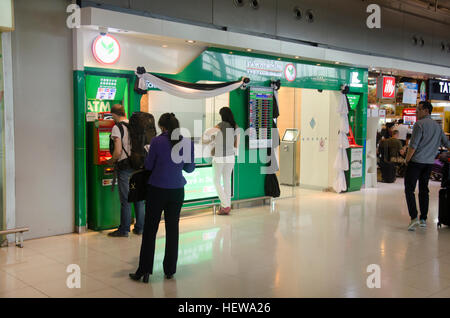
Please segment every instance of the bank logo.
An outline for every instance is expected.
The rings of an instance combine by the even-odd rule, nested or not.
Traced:
[[[290,82],[294,81],[296,78],[297,74],[295,66],[292,64],[288,64],[285,68],[284,74],[287,81],[288,80]]]
[[[111,65],[116,63],[120,57],[121,52],[120,45],[117,39],[111,35],[107,34],[105,35],[100,35],[94,40],[92,48],[93,54],[95,58],[98,62],[102,64]]]
[[[352,72],[351,75],[350,86],[354,87],[358,87],[359,88],[363,87],[363,83],[362,85],[360,78],[359,80],[359,73],[357,72]]]

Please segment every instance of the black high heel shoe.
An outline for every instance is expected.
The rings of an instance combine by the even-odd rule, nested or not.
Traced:
[[[143,281],[144,283],[148,283],[149,281],[149,275],[151,274],[147,273],[143,274],[139,273],[130,273],[129,276],[132,280],[139,281],[143,276]]]

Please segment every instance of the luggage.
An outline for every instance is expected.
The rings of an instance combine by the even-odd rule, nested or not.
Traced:
[[[131,176],[129,181],[129,185],[128,202],[137,202],[141,201],[146,200],[147,190],[147,186],[148,180],[152,172],[144,169],[140,169],[142,170],[135,171]]]
[[[439,202],[438,221],[438,227],[439,229],[442,225],[450,226],[450,188],[443,188],[445,189],[440,189],[439,194]]]
[[[382,182],[387,183],[392,183],[396,181],[396,167],[395,163],[389,162],[380,162],[380,171],[381,169]]]
[[[444,163],[442,170],[442,182],[441,184],[442,188],[439,192],[439,201],[438,222],[438,229],[443,225],[450,226],[450,165],[449,161]]]

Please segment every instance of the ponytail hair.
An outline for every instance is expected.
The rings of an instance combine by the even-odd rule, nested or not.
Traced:
[[[168,136],[171,143],[171,147],[172,147],[181,141],[182,137],[181,134],[178,138],[178,140],[172,138],[172,135],[175,129],[179,129],[180,128],[178,119],[177,119],[173,113],[164,113],[160,118],[158,122],[158,126],[165,128],[168,132]]]
[[[222,121],[227,122],[231,125],[233,129],[236,129],[237,127],[234,117],[234,116],[230,108],[228,107],[222,107],[219,111]]]

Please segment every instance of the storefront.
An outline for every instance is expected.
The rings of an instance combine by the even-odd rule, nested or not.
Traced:
[[[349,191],[359,190],[364,180],[367,107],[367,70],[332,64],[319,64],[292,58],[255,54],[250,52],[195,45],[171,38],[156,38],[149,35],[135,36],[118,32],[110,32],[114,39],[109,51],[117,49],[116,56],[104,61],[92,50],[94,41],[102,41],[99,32],[85,29],[77,32],[79,48],[73,51],[78,55],[79,64],[74,74],[75,146],[75,220],[78,232],[84,231],[94,210],[92,200],[100,191],[106,194],[94,198],[95,204],[110,206],[113,199],[107,169],[98,165],[102,149],[100,132],[106,132],[108,128],[95,123],[96,113],[109,111],[111,105],[121,101],[130,113],[140,110],[152,113],[156,119],[164,112],[174,112],[180,121],[180,125],[190,133],[195,143],[199,142],[199,127],[194,125],[195,121],[201,122],[201,132],[221,121],[217,111],[224,106],[229,106],[233,112],[238,126],[245,130],[251,126],[250,107],[252,98],[251,91],[257,89],[268,90],[265,99],[269,99],[267,112],[271,112],[275,100],[272,95],[278,95],[278,106],[280,115],[277,119],[279,134],[282,138],[287,128],[298,128],[301,132],[298,147],[298,183],[302,186],[315,189],[330,189],[337,176],[333,168],[338,151],[339,115],[337,111],[343,86],[348,85],[353,98],[349,114],[350,126],[355,145],[361,145],[361,158],[350,165],[356,167],[352,174],[359,181],[359,186],[349,187]],[[261,171],[268,165],[267,145],[260,141],[253,143],[251,135],[244,135],[241,140],[232,180],[232,201],[265,198],[264,186],[265,176]],[[239,88],[225,94],[206,99],[182,99],[148,85],[147,94],[141,95],[134,90],[136,78],[135,73],[136,66],[144,66],[148,72],[180,81],[195,83],[212,83],[236,81],[244,77],[250,78],[250,82],[245,89]],[[211,158],[197,144],[196,159],[197,167],[194,173],[185,175],[188,181],[184,208],[197,208],[217,202],[212,176]],[[280,79],[281,87],[277,93],[271,87],[271,83]],[[267,120],[260,128],[271,128],[271,121]],[[97,129],[98,137],[90,134]],[[104,95],[108,88],[110,97]]]
[[[429,95],[431,102],[433,106],[433,111],[432,118],[442,125],[444,132],[450,137],[450,81],[444,80],[429,80]]]

